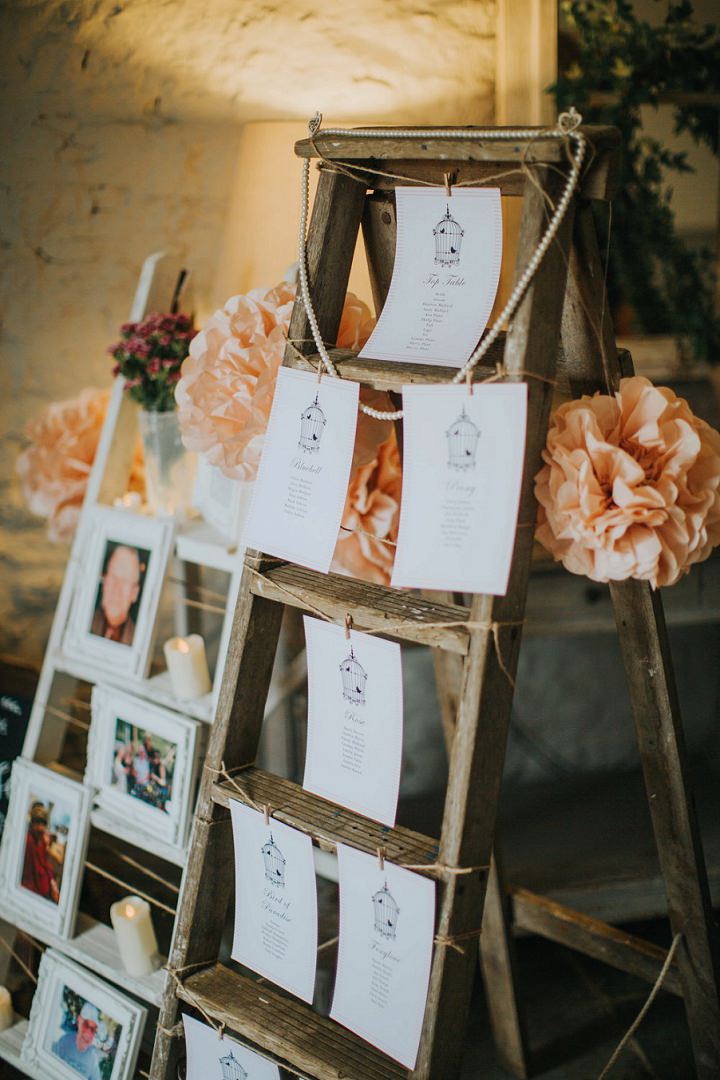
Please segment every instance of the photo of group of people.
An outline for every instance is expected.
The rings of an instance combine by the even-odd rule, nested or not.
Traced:
[[[90,634],[127,646],[132,646],[141,602],[144,584],[150,561],[150,553],[148,549],[108,540],[105,547],[93,611]]]
[[[63,985],[57,1011],[58,1017],[57,1022],[49,1027],[47,1034],[47,1048],[79,1077],[89,1080],[111,1080],[115,1060],[122,1031],[122,1025],[87,999],[67,985]]]
[[[177,745],[171,741],[118,717],[115,726],[111,785],[119,793],[128,795],[165,812],[172,797],[174,771],[177,753]]]
[[[31,793],[28,803],[24,855],[21,879],[21,886],[45,900],[57,905],[59,901],[71,818],[70,810],[60,803],[49,801]]]

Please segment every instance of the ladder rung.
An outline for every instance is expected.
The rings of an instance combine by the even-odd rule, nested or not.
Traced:
[[[314,1012],[307,1004],[268,988],[267,983],[259,984],[219,963],[188,978],[178,989],[178,997],[227,1027],[231,1031],[305,1076],[325,1080],[337,1080],[339,1075],[348,1080],[407,1080],[408,1070],[339,1024]]]
[[[329,354],[342,376],[358,381],[361,385],[378,390],[400,392],[403,386],[409,384],[436,384],[440,382],[450,382],[459,369],[454,367],[369,359],[359,359],[356,352],[345,349],[328,349]],[[495,373],[495,364],[503,359],[505,334],[502,334],[489,350],[487,365],[477,368],[476,380]],[[285,364],[290,367],[316,372],[320,361],[318,354],[314,353],[304,356],[297,351],[288,349]]]
[[[462,625],[442,626],[437,624],[464,623],[470,618],[469,608],[459,605],[433,603],[410,592],[393,589],[331,573],[327,575],[291,564],[282,565],[253,576],[251,590],[256,595],[305,610],[312,615],[314,608],[335,620],[341,620],[350,612],[357,629],[377,630],[388,626],[388,636],[440,648],[465,655],[469,646],[469,630]]]
[[[235,774],[231,780],[215,784],[213,788],[213,801],[227,808],[232,798],[242,800],[238,787],[258,806],[271,805],[274,818],[311,836],[323,850],[334,852],[338,841],[374,855],[381,846],[388,860],[399,864],[432,865],[437,861],[438,845],[436,840],[403,827],[390,828],[307,791],[294,782],[253,767]]]

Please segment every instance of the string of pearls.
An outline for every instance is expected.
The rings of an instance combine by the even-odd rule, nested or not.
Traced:
[[[579,128],[582,118],[573,107],[570,111],[559,115],[557,127],[544,129],[411,129],[327,129],[320,132],[321,114],[317,113],[309,123],[310,136],[314,138],[319,134],[332,137],[387,138],[393,139],[416,138],[430,139],[439,138],[488,140],[525,140],[548,139],[569,140],[572,144],[570,168],[562,195],[557,204],[543,236],[501,313],[488,333],[453,378],[454,385],[470,379],[473,370],[488,351],[501,332],[501,328],[514,314],[560,226],[577,185],[586,150],[586,140]],[[315,344],[325,371],[336,378],[341,377],[322,339],[310,294],[307,264],[307,231],[309,212],[309,192],[310,158],[303,161],[301,208],[298,249],[300,293]],[[363,413],[378,420],[400,420],[404,411],[381,411],[361,403],[360,408]]]

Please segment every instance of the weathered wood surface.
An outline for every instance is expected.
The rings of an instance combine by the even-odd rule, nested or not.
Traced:
[[[324,342],[334,342],[337,337],[356,240],[364,207],[365,193],[364,185],[337,173],[325,173],[320,177],[313,205],[306,246],[309,287],[320,332]],[[287,336],[301,353],[316,352],[306,311],[301,301],[295,300]],[[285,362],[294,354],[293,347],[287,346]]]
[[[634,975],[652,983],[656,981],[666,957],[666,950],[591,917],[580,913],[545,897],[539,896],[523,888],[512,888],[511,895],[515,927],[544,937]],[[677,995],[683,995],[676,962],[669,968],[663,983],[663,988]]]
[[[680,712],[660,593],[652,593],[649,583],[631,580],[610,586],[660,863],[665,881],[672,930],[683,935],[677,962],[698,1076],[703,1080],[720,1075],[720,963],[716,928],[712,913],[703,852],[691,790]],[[578,391],[617,387],[621,373],[630,373],[626,363],[622,367],[615,348],[611,321],[605,300],[603,274],[590,207],[583,208],[577,219],[562,328],[563,342],[570,371]],[[598,356],[602,367],[602,379],[598,374]]]
[[[231,780],[215,784],[212,797],[220,805],[228,807],[233,799],[243,801],[238,788],[257,805],[270,804],[274,818],[311,836],[321,849],[335,853],[337,843],[343,843],[374,855],[379,847],[384,848],[387,860],[398,863],[433,864],[437,859],[438,841],[403,827],[390,828],[303,789],[301,785],[255,768],[236,773]],[[430,877],[435,871],[428,871]]]
[[[516,973],[514,941],[511,928],[510,902],[503,883],[503,875],[495,849],[488,880],[479,946],[480,965],[486,989],[486,999],[497,1055],[502,1066],[515,1076],[523,1080],[530,1075],[530,1060],[529,1047],[523,1013],[517,994],[519,983]]]
[[[512,700],[513,686],[499,664],[492,633],[483,630],[472,631],[451,758],[440,848],[440,862],[457,866],[482,866],[490,862]],[[423,1034],[416,1075],[434,1080],[455,1077],[458,1072],[477,953],[474,948],[462,954],[447,948],[435,951]],[[538,275],[525,294],[506,341],[505,364],[510,372],[532,372],[551,380],[555,373],[556,348],[565,284],[566,262],[560,247],[568,248],[572,224],[572,207]],[[508,593],[505,597],[475,596],[471,611],[472,621],[506,623],[498,633],[505,668],[513,675],[516,669],[532,548],[532,529],[517,529]],[[528,425],[519,521],[531,520],[535,512],[533,478],[540,464],[540,452],[545,441],[551,398],[551,386],[538,378],[528,380]],[[450,937],[480,928],[484,897],[484,877],[471,874],[446,882],[439,905],[439,934]],[[523,270],[545,227],[544,199],[533,189],[525,198],[516,276]],[[550,197],[557,198],[561,179],[554,172],[544,178]]]
[[[189,976],[179,994],[188,1005],[201,1008],[211,1017],[250,1044],[273,1055],[278,1062],[297,1070],[303,1077],[324,1080],[407,1080],[407,1070],[342,1026],[315,1013],[306,1003],[245,977],[222,965],[218,964],[199,973]]]
[[[235,613],[216,716],[211,729],[179,902],[169,967],[181,976],[187,967],[215,960],[218,954],[234,879],[229,869],[232,865],[232,833],[227,811],[213,802],[213,785],[223,761],[231,769],[255,759],[282,616],[282,607],[252,595],[249,586],[251,571],[246,567]],[[177,1068],[177,1041],[166,1033],[175,1026],[177,1018],[176,988],[173,979],[168,979],[156,1039],[150,1076],[154,1080],[171,1080]]]
[[[527,140],[512,139],[412,138],[337,136],[319,134],[314,140],[304,139],[295,143],[295,154],[304,158],[324,157],[329,160],[349,163],[355,167],[374,166],[386,173],[443,184],[445,173],[450,173],[454,182],[473,180],[491,183],[507,195],[523,195],[526,188],[521,164],[536,166],[544,164],[564,165],[567,161],[565,148],[560,140],[538,137],[528,146]],[[585,125],[581,128],[590,143],[580,189],[583,197],[597,199],[611,198],[616,188],[619,136],[618,129],[599,125]],[[404,180],[368,172],[368,186],[377,190],[393,188]]]
[[[283,564],[253,578],[250,589],[257,595],[316,614],[320,611],[334,621],[343,622],[347,612],[351,613],[357,629],[380,630],[387,628],[387,636],[428,645],[437,645],[463,655],[468,651],[469,633],[463,624],[469,618],[469,609],[456,605],[432,603],[409,592],[400,591],[335,574],[324,574],[290,564]]]

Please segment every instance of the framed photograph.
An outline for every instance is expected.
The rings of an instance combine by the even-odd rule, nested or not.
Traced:
[[[173,523],[120,509],[95,506],[85,519],[80,565],[75,568],[75,585],[63,647],[68,657],[97,664],[116,674],[127,674],[140,678],[147,674],[153,641],[159,599],[173,540]]]
[[[219,468],[209,463],[199,454],[198,464],[193,494],[193,505],[201,514],[204,520],[219,532],[228,542],[239,543],[242,530],[252,497],[253,482],[236,480],[226,477]]]
[[[95,685],[92,694],[92,709],[85,783],[97,789],[96,803],[102,810],[154,838],[179,847],[185,846],[192,814],[201,746],[202,724],[107,686]]]
[[[147,1013],[146,1009],[104,981],[52,949],[47,949],[42,957],[26,1035],[22,1046],[21,1060],[54,1080],[129,1080],[133,1076]]]
[[[6,824],[0,849],[0,912],[22,925],[34,924],[59,936],[69,938],[73,934],[88,838],[92,792],[85,786],[38,764],[20,758],[15,761],[12,772],[11,793]]]

